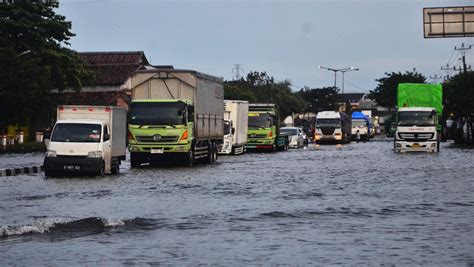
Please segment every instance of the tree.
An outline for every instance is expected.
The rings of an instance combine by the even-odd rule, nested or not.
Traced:
[[[300,90],[298,94],[306,103],[307,109],[306,111],[317,113],[318,112],[326,110],[337,110],[338,106],[339,98],[337,89],[333,87],[329,87],[310,89],[306,87]]]
[[[67,88],[73,88],[79,91],[84,81],[92,79],[92,74],[83,68],[83,63],[76,52],[68,48],[70,38],[75,35],[70,31],[71,22],[66,21],[64,16],[56,14],[53,9],[56,4],[45,4],[39,1],[17,0],[10,4],[0,4],[0,67],[1,71],[0,76],[0,130],[11,124],[23,125],[36,120],[44,120],[47,113],[55,105],[50,98],[52,90],[62,91]]]
[[[225,99],[232,100],[246,100],[252,103],[273,103],[277,105],[279,109],[279,117],[282,119],[293,112],[299,112],[303,110],[305,105],[303,100],[295,93],[291,89],[291,84],[288,80],[276,82],[273,77],[269,76],[266,72],[259,72],[256,71],[248,73],[247,77],[234,81],[226,81],[224,84],[224,93]]]
[[[405,73],[397,72],[385,73],[385,77],[376,80],[378,83],[377,87],[373,90],[370,90],[368,97],[373,100],[379,105],[391,109],[395,108],[397,104],[397,88],[399,83],[426,83],[426,77],[419,73],[414,69],[413,71],[406,71]]]
[[[462,72],[450,78],[450,79],[443,83],[443,91],[444,109],[447,114],[453,113],[457,115],[463,116],[468,113],[474,112],[473,102],[474,98],[474,93],[470,85],[474,85],[474,72],[470,71],[466,73]]]

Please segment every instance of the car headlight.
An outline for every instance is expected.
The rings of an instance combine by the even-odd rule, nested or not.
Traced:
[[[46,157],[56,157],[57,155],[56,151],[48,150],[45,154]]]
[[[93,152],[89,152],[87,156],[89,158],[102,158],[102,152],[100,151],[91,151]]]

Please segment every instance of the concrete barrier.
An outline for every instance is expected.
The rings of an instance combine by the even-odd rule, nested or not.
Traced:
[[[0,170],[0,177],[7,176],[13,176],[21,174],[28,174],[39,173],[44,170],[42,165],[39,166],[27,167],[16,168],[4,169]]]

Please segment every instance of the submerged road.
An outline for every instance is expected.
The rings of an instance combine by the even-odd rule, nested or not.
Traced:
[[[273,263],[331,265],[337,264],[474,265],[474,155],[473,151],[454,148],[445,143],[438,154],[395,154],[392,150],[392,142],[380,142],[356,143],[341,146],[329,145],[317,147],[311,144],[308,148],[276,153],[256,153],[237,156],[220,157],[217,164],[191,167],[147,167],[139,169],[129,169],[129,163],[122,164],[121,175],[96,178],[45,179],[41,173],[0,178],[0,265],[20,265],[113,264],[226,264]],[[0,162],[29,163],[42,162],[42,154],[26,155],[1,155]]]

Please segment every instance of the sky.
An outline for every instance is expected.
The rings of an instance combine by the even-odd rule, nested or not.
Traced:
[[[467,64],[471,63],[474,58],[474,38],[423,39],[423,7],[473,6],[474,0],[433,1],[405,0],[242,0],[60,0],[60,6],[56,11],[72,23],[72,30],[76,35],[71,41],[71,48],[80,52],[101,51],[143,51],[153,65],[172,65],[180,69],[192,69],[229,80],[235,76],[234,65],[240,64],[244,75],[250,71],[265,71],[277,80],[290,80],[295,91],[305,86],[319,88],[334,85],[334,72],[318,68],[322,66],[337,69],[352,67],[360,69],[345,73],[344,92],[367,92],[378,86],[375,80],[384,76],[386,72],[403,72],[415,69],[428,77],[452,75],[452,71],[441,71],[441,66],[460,64],[459,52],[453,49],[462,45],[473,45],[472,52],[467,51]],[[338,72],[337,85],[341,89],[343,79]]]

